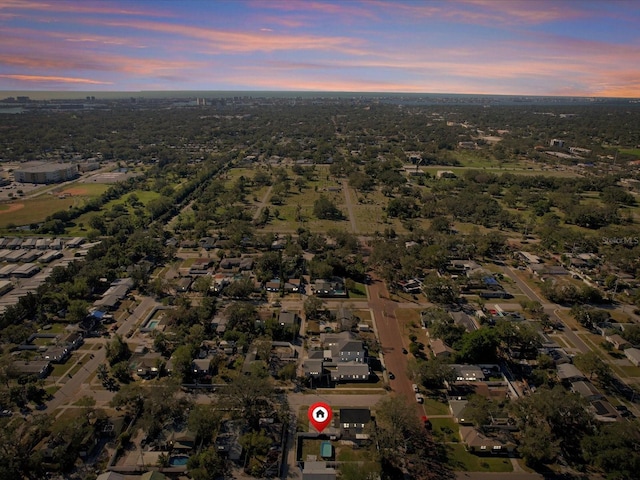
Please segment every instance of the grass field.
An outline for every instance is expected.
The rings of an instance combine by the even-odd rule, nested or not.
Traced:
[[[0,228],[5,227],[12,224],[17,225],[25,225],[42,222],[48,216],[56,212],[67,209],[71,207],[82,205],[87,199],[94,198],[100,195],[109,188],[109,185],[99,184],[89,184],[73,183],[75,184],[66,185],[55,190],[53,194],[43,194],[35,198],[23,199],[17,199],[9,203],[0,205]],[[63,198],[58,198],[62,194],[69,194]]]
[[[7,209],[0,211],[0,227],[6,227],[11,224],[16,225],[27,225],[42,222],[48,216],[58,211],[67,209],[78,204],[80,197],[68,197],[63,199],[50,195],[45,195],[31,199],[19,200],[12,202]]]
[[[621,153],[629,155],[632,155],[640,157],[640,148],[624,148],[619,150],[620,152]]]
[[[450,414],[448,405],[441,402],[437,400],[430,398],[425,398],[423,405],[427,416],[432,415],[445,415]],[[434,421],[438,419],[433,419]]]
[[[485,456],[480,457],[472,454],[466,451],[463,445],[459,444],[447,444],[448,461],[449,465],[455,470],[461,471],[480,472],[509,472],[513,471],[513,467],[509,459],[501,457]]]
[[[434,418],[430,420],[434,437],[440,442],[450,443],[451,442],[455,443],[460,441],[459,432],[459,426],[454,422],[452,418]]]

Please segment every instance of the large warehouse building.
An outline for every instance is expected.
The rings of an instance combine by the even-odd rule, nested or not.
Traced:
[[[16,182],[25,183],[45,184],[58,183],[72,179],[78,176],[78,165],[69,163],[41,163],[37,164],[27,164],[21,168],[14,170],[14,177]]]

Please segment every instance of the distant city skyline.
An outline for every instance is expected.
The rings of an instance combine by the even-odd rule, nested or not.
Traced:
[[[239,91],[308,91],[442,93],[505,95],[640,97],[640,1],[541,0],[537,1],[505,0],[416,1],[371,0],[313,1],[292,0],[178,1],[126,1],[0,0],[0,91],[145,91],[152,90]]]

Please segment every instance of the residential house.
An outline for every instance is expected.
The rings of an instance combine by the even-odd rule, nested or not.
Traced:
[[[344,331],[351,330],[354,325],[354,322],[357,321],[351,309],[340,306],[335,313],[335,318],[339,325],[340,329]]]
[[[501,438],[487,436],[481,433],[475,427],[461,426],[460,429],[460,437],[466,448],[469,452],[477,454],[509,454],[515,450],[515,443],[501,439]]]
[[[296,293],[300,292],[300,290],[301,284],[300,279],[288,279],[284,284],[284,289],[285,293]]]
[[[606,335],[605,340],[612,344],[615,349],[621,351],[632,345],[619,334],[614,334],[612,335]]]
[[[470,332],[474,331],[478,329],[478,325],[473,319],[472,317],[461,311],[459,312],[450,312],[449,315],[453,318],[454,324],[465,327],[466,331]]]
[[[40,378],[44,378],[48,375],[51,370],[51,362],[47,360],[41,361],[14,361],[12,365],[15,373],[19,375],[34,375]]]
[[[369,379],[370,373],[369,365],[365,363],[353,362],[340,362],[335,365],[335,368],[330,370],[331,380],[335,382],[346,381],[365,381]]]
[[[436,358],[440,358],[444,357],[447,358],[452,356],[454,352],[453,349],[446,345],[442,340],[438,338],[439,339],[430,338],[429,343],[431,350],[433,354]]]
[[[188,292],[193,280],[192,277],[186,276],[185,277],[181,277],[177,279],[176,284],[176,290],[179,292],[183,293]]]
[[[305,377],[315,379],[317,380],[322,378],[324,371],[324,362],[322,358],[309,358],[304,361],[303,365],[303,369]]]
[[[595,387],[592,383],[588,381],[580,380],[581,381],[572,382],[570,387],[572,392],[580,394],[583,397],[590,402],[603,399],[604,397]]]
[[[365,429],[371,421],[371,413],[369,408],[341,408],[339,411],[339,426],[342,439],[359,440],[366,440],[369,435],[365,433]]]
[[[625,355],[633,365],[638,366],[640,366],[640,349],[636,348],[628,348],[624,350]]]
[[[397,282],[397,286],[405,293],[412,294],[417,294],[421,293],[422,289],[422,284],[419,280],[415,279],[411,279],[407,280],[401,280]]]
[[[100,299],[94,302],[93,306],[104,311],[107,310],[114,310],[126,296],[133,287],[134,286],[134,282],[132,278],[123,278],[115,280],[111,283],[109,288],[105,291]]]
[[[561,364],[556,366],[558,379],[561,381],[572,382],[580,381],[581,380],[585,380],[584,374],[573,364],[568,363],[566,364]]]
[[[485,376],[482,370],[482,368],[476,365],[458,364],[454,364],[450,366],[453,367],[456,376],[455,379],[457,381],[479,381],[484,380]]]
[[[281,250],[285,249],[287,244],[287,239],[285,238],[281,238],[283,239],[277,239],[272,242],[271,247],[272,250]]]
[[[43,358],[53,363],[62,364],[66,362],[70,355],[70,351],[67,348],[61,347],[57,348],[48,348],[43,355]]]
[[[229,270],[239,269],[241,263],[243,258],[237,257],[234,258],[223,258],[220,262],[219,267],[220,269]]]
[[[278,321],[281,326],[288,327],[296,327],[299,323],[299,318],[297,314],[293,312],[290,312],[282,310],[279,315]]]
[[[359,363],[366,362],[366,352],[362,340],[358,340],[349,332],[342,332],[337,334],[325,334],[323,342],[326,348],[328,346],[331,352],[331,359],[335,362],[354,362]]]
[[[194,375],[198,377],[202,377],[210,374],[211,372],[210,368],[211,360],[210,358],[205,358],[203,359],[197,359],[193,360],[192,365],[192,371]]]
[[[239,444],[239,439],[241,435],[240,427],[238,423],[230,420],[222,423],[221,430],[214,441],[218,454],[229,459],[230,460],[236,462],[240,461],[242,458],[243,447]]]
[[[536,255],[530,253],[528,252],[520,251],[516,253],[516,257],[528,264],[537,264],[541,263],[541,258]]]
[[[70,350],[75,350],[84,344],[84,339],[81,333],[75,332],[62,337],[57,343],[61,346],[68,348]]]
[[[465,416],[465,412],[469,401],[462,399],[460,400],[452,399],[449,402],[449,409],[452,415],[455,422],[461,424],[472,424],[471,420]]]
[[[194,450],[195,446],[196,435],[188,430],[178,432],[174,432],[171,436],[170,441],[173,451],[177,451],[181,453],[186,453],[190,452]]]
[[[280,291],[280,287],[281,283],[279,279],[273,279],[265,283],[265,288],[267,292],[270,292],[275,293]]]
[[[331,279],[319,279],[315,281],[314,286],[314,292],[316,296],[321,297],[347,297],[347,292],[345,288],[343,279],[339,278],[335,278]]]
[[[136,373],[139,377],[144,378],[152,378],[157,377],[160,373],[161,364],[163,363],[163,357],[158,353],[152,352],[154,353],[148,353],[141,356],[137,364],[136,369]]]
[[[356,339],[351,332],[342,332],[338,334],[321,334],[321,341],[324,350],[310,350],[308,358],[302,365],[306,378],[320,379],[327,371],[332,381],[367,381],[370,376],[370,369],[367,362],[366,351],[362,341]]]
[[[215,248],[216,242],[216,238],[212,237],[205,237],[200,239],[198,243],[199,243],[200,247],[203,248],[208,251],[214,248]]]
[[[189,275],[205,275],[209,273],[212,264],[212,260],[207,258],[197,258],[192,264],[189,270]]]
[[[302,480],[336,480],[337,476],[337,471],[332,467],[327,467],[327,462],[321,461],[305,461],[304,464],[302,474]]]
[[[592,410],[594,413],[597,420],[605,422],[610,422],[615,421],[621,419],[618,413],[614,407],[607,401],[602,399],[598,400],[592,401],[590,405]]]

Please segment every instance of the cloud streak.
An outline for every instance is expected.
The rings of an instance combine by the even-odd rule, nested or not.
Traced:
[[[0,74],[0,78],[10,79],[16,81],[32,83],[45,83],[68,84],[99,85],[111,85],[111,82],[107,82],[84,78],[80,78],[56,76],[32,75],[10,74]]]

